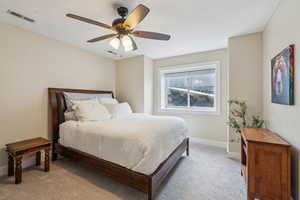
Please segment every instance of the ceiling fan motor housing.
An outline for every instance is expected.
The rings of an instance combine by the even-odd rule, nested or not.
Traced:
[[[125,16],[129,15],[128,14],[128,9],[125,7],[119,7],[117,10],[118,14],[123,18],[119,18],[115,19],[112,23],[112,26],[116,26],[123,23],[125,20]]]
[[[115,19],[112,23],[112,26],[117,26],[115,25],[122,24],[125,20],[125,18],[119,18]]]

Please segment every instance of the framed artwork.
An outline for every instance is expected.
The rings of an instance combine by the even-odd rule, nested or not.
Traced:
[[[290,46],[286,48],[271,60],[271,65],[272,71],[271,69],[272,85],[272,103],[282,104],[287,105],[294,105],[294,45],[290,45]]]

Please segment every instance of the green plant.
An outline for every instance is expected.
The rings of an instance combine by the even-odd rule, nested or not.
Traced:
[[[236,133],[240,134],[241,132],[241,128],[247,127],[248,128],[262,128],[264,125],[264,121],[260,116],[256,115],[252,116],[249,124],[247,121],[247,106],[246,102],[237,100],[228,100],[230,112],[229,113],[229,119],[228,123],[230,127],[234,129]]]

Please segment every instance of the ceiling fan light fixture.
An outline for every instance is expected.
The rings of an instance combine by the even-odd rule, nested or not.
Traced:
[[[127,51],[132,51],[133,49],[133,44],[131,39],[128,35],[124,35],[121,39],[123,46],[124,46],[124,50]]]
[[[119,49],[120,43],[120,39],[117,37],[115,37],[115,38],[111,40],[109,44],[114,48],[117,49]]]
[[[133,47],[124,47],[125,52],[132,51],[133,49]]]

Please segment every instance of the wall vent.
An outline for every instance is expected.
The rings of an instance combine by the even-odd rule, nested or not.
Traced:
[[[116,52],[109,50],[107,52],[113,55],[120,57],[122,57],[122,55],[121,55]]]
[[[119,55],[117,53],[110,50],[108,51],[107,52],[114,55]]]
[[[7,13],[13,15],[11,16],[17,17],[31,23],[34,23],[36,21],[32,19],[21,14],[14,11],[8,10],[7,9]]]

